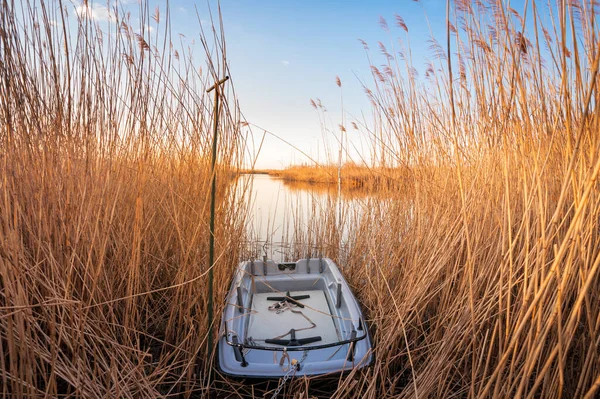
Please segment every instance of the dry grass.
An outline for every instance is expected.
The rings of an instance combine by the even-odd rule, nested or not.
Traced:
[[[154,13],[157,34],[136,34],[150,19],[146,3],[140,4],[141,25],[135,26],[123,14],[102,34],[91,19],[81,17],[74,32],[68,32],[74,18],[71,4],[24,2],[22,7],[6,1],[1,5],[0,139],[0,395],[4,397],[151,397],[203,390],[209,380],[206,365],[208,238],[212,97],[204,92],[223,71],[224,47],[220,37],[200,38],[202,45],[220,48],[201,75],[186,51],[177,50],[176,37],[171,38],[165,17]],[[231,244],[231,238],[241,235],[243,210],[230,194],[228,171],[237,167],[241,149],[237,109],[224,108],[221,119],[217,224],[217,292],[220,299],[227,283],[229,266],[237,262],[237,243]]]
[[[413,73],[409,48],[384,49],[385,66],[372,65],[374,81],[367,90],[378,122],[371,134],[373,157],[389,168],[410,171],[410,191],[387,200],[366,197],[360,210],[344,208],[338,221],[333,200],[320,217],[294,233],[296,257],[317,250],[340,261],[368,315],[377,357],[373,367],[344,376],[294,380],[284,393],[291,397],[325,396],[382,398],[483,397],[596,397],[600,386],[600,194],[600,88],[597,14],[588,1],[561,2],[550,26],[540,25],[539,1],[530,1],[526,15],[493,1],[457,1],[450,19],[448,44],[432,41],[433,59],[423,82]],[[260,397],[277,383],[250,384],[214,377],[206,359],[206,290],[209,123],[209,100],[202,94],[213,75],[197,76],[188,61],[157,41],[135,39],[124,26],[104,41],[111,58],[87,43],[98,40],[98,33],[86,21],[64,55],[64,33],[47,18],[16,24],[5,2],[2,14],[1,130],[0,355],[1,389],[4,396],[150,397],[185,393]],[[228,195],[229,185],[220,186],[216,281],[221,298],[236,255],[245,210]],[[236,169],[239,153],[236,110],[227,109],[223,119],[220,172]],[[338,223],[345,224],[348,234],[341,248]],[[404,21],[396,20],[405,44]],[[214,71],[224,66],[214,57]]]
[[[373,157],[390,167],[412,170],[414,193],[397,201],[364,200],[359,223],[347,216],[356,210],[346,207],[343,220],[349,232],[343,251],[339,250],[340,235],[331,232],[338,226],[333,209],[328,209],[306,229],[312,236],[299,237],[309,248],[332,255],[345,266],[347,276],[368,312],[376,348],[376,362],[371,369],[340,378],[328,394],[334,397],[408,398],[491,397],[570,397],[597,398],[600,385],[600,238],[598,229],[600,206],[598,175],[600,171],[600,92],[597,12],[588,1],[561,2],[551,25],[541,26],[540,3],[531,0],[526,14],[492,1],[458,1],[450,16],[449,41],[443,45],[431,40],[435,55],[423,82],[414,75],[408,48],[379,49],[385,57],[383,66],[372,64],[373,83],[364,89],[370,97],[378,123],[371,133]],[[300,381],[294,387],[305,396],[318,392],[318,384],[313,392]],[[404,31],[402,19],[397,18],[398,27]],[[409,43],[401,30],[402,43]],[[310,250],[299,249],[295,256]]]
[[[341,169],[341,184],[346,187],[352,187],[359,188],[370,191],[391,190],[395,191],[402,190],[406,190],[412,181],[412,177],[406,171],[397,168],[375,167],[360,166],[353,163],[345,163]],[[321,165],[311,166],[305,165],[303,166],[291,166],[281,170],[273,170],[269,171],[269,175],[283,179],[287,181],[328,184],[337,184],[338,180],[338,167],[335,165]]]

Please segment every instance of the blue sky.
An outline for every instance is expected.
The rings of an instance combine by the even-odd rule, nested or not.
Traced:
[[[408,35],[394,24],[395,13],[403,18],[408,28],[414,65],[422,77],[426,60],[433,58],[428,42],[432,34],[441,42],[445,39],[445,0],[374,0],[370,1],[348,0],[344,1],[292,0],[222,0],[221,5],[231,75],[243,114],[249,122],[277,135],[291,144],[287,144],[271,135],[266,136],[263,148],[257,159],[256,168],[281,168],[292,164],[309,161],[302,152],[321,162],[327,162],[324,153],[324,142],[331,148],[338,148],[333,132],[323,132],[318,114],[310,104],[310,99],[320,99],[326,108],[331,130],[338,134],[337,126],[341,121],[340,89],[334,83],[337,75],[343,83],[343,97],[346,125],[355,117],[369,121],[371,107],[358,80],[372,81],[367,57],[359,38],[369,43],[375,65],[383,63],[378,47],[379,40],[389,48],[400,38],[405,41]],[[208,28],[208,6],[216,13],[217,2],[212,0],[197,3],[181,0],[171,0],[170,5],[173,36],[182,33],[188,43],[199,37],[199,17],[204,26]],[[359,133],[349,128],[348,133],[363,157],[368,157],[368,152]],[[150,1],[150,12],[158,5],[163,16],[167,1]],[[137,10],[137,0],[119,0],[126,9]],[[511,6],[522,13],[524,0],[511,0]],[[106,2],[94,2],[91,7],[99,14]],[[380,17],[386,18],[390,32],[383,31],[379,22]],[[262,130],[253,128],[256,141],[262,136]],[[354,151],[349,154],[355,161],[361,157]],[[201,47],[196,41],[196,54],[203,54]]]
[[[318,114],[310,104],[310,99],[319,98],[325,106],[333,130],[341,121],[340,91],[335,82],[336,75],[342,80],[345,118],[360,117],[361,111],[370,116],[369,103],[357,78],[370,81],[370,71],[366,56],[359,38],[369,43],[373,53],[378,53],[377,42],[381,41],[388,46],[398,36],[406,38],[405,32],[393,26],[394,13],[401,15],[407,24],[411,38],[416,38],[419,49],[425,49],[430,33],[424,11],[430,20],[434,34],[439,35],[445,16],[445,2],[441,0],[424,1],[420,4],[409,0],[397,1],[318,1],[312,0],[276,1],[272,0],[258,1],[236,0],[222,2],[221,7],[224,21],[231,72],[243,112],[248,121],[274,133],[321,162],[326,162],[323,145],[323,136],[330,147],[338,148],[331,132],[322,132]],[[279,168],[307,160],[298,150],[268,134],[256,164],[257,168]],[[416,65],[424,64],[427,53],[420,50],[415,55]],[[390,32],[383,31],[378,22],[381,15],[388,21]],[[358,133],[351,129],[347,130],[356,143],[360,147]],[[254,129],[255,136],[260,137],[263,132],[259,129]]]

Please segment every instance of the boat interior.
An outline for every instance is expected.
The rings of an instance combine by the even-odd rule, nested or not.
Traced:
[[[243,345],[234,348],[236,359],[244,364],[273,363],[276,351],[289,351],[310,350],[310,362],[321,362],[335,360],[354,361],[354,342],[367,334],[359,307],[336,266],[328,258],[301,259],[297,262],[249,261],[242,265],[233,280],[224,319],[225,334],[230,342]]]

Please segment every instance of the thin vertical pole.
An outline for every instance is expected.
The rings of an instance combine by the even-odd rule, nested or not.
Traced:
[[[340,142],[339,158],[338,169],[338,177],[337,186],[338,190],[337,203],[337,209],[338,213],[337,218],[339,240],[338,245],[339,249],[338,254],[338,257],[341,253],[342,235],[341,230],[342,232],[342,219],[341,196],[341,188],[342,180],[341,182],[342,159],[342,148],[343,132],[341,133]]]
[[[344,115],[342,83],[340,78],[336,75],[336,83],[340,90],[341,114],[340,135],[340,143],[338,165],[338,180],[337,215],[338,242],[338,259],[341,259],[342,247],[342,213],[341,194],[342,174],[342,165],[344,137],[345,128],[344,123]],[[346,162],[347,160],[347,147],[346,149]]]
[[[230,78],[228,76],[215,83],[211,88],[207,89],[207,94],[215,89],[214,99],[213,122],[213,138],[212,149],[211,172],[212,185],[211,190],[210,222],[209,255],[208,288],[208,358],[212,358],[213,344],[213,337],[212,333],[213,319],[213,291],[214,275],[213,271],[214,265],[214,244],[215,234],[214,229],[215,213],[216,191],[216,173],[215,169],[217,154],[218,124],[219,108],[219,86],[226,82]]]

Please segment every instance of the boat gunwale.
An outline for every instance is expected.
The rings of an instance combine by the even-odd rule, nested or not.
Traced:
[[[333,348],[334,354],[347,345],[348,353],[333,364],[326,366],[330,359],[309,361],[306,365],[314,363],[310,371],[299,371],[302,375],[313,376],[345,373],[352,369],[366,367],[374,362],[374,353],[368,324],[358,301],[336,263],[328,258],[319,258],[319,272],[311,273],[311,267],[314,272],[314,265],[310,265],[315,258],[305,258],[292,263],[299,265],[302,260],[307,262],[296,271],[291,273],[278,273],[282,268],[271,273],[273,267],[278,267],[278,263],[269,259],[269,275],[263,270],[264,274],[254,272],[253,259],[240,262],[233,275],[222,316],[220,336],[217,346],[219,354],[216,367],[225,375],[238,378],[268,379],[284,376],[280,371],[272,370],[267,363],[262,371],[244,369],[249,366],[246,357],[252,349],[256,350],[255,356],[264,356],[263,353],[308,352],[318,353]],[[323,289],[331,317],[352,321],[344,327],[334,322],[339,341],[319,344],[294,346],[258,344],[254,341],[241,340],[236,327],[244,327],[239,324],[236,308],[248,309],[252,304],[254,297],[248,284],[253,286],[256,276],[263,282],[259,291],[262,293],[265,287],[271,288],[263,292],[285,292],[291,288],[285,286],[276,289],[270,285],[286,282],[288,278],[295,280],[295,276],[305,283],[314,285],[321,280],[326,283],[318,291]],[[337,290],[343,291],[343,315],[333,309],[334,293],[333,282],[337,283]],[[242,304],[237,303],[236,296],[242,295],[245,299]],[[344,329],[347,339],[342,339],[338,327]],[[309,276],[318,275],[315,280]],[[244,311],[244,320],[248,315]],[[347,362],[351,362],[352,366],[347,366]],[[230,363],[234,355],[235,361]],[[238,291],[242,287],[242,294]],[[223,360],[227,365],[223,367]],[[330,276],[324,279],[325,274]],[[263,364],[262,359],[258,363]],[[263,259],[264,264],[268,261]]]
[[[216,366],[219,372],[228,378],[232,378],[238,380],[244,380],[249,379],[255,381],[265,381],[280,380],[284,375],[257,375],[249,373],[235,373],[226,371],[222,368],[219,356],[216,356]],[[297,376],[322,377],[335,377],[341,375],[346,375],[355,371],[355,367],[351,368],[347,368],[339,369],[323,373],[309,374],[297,374]],[[369,361],[364,364],[362,359],[358,364],[361,365],[360,368],[365,367],[369,367],[375,363],[375,353],[372,347],[369,351],[370,357]],[[370,340],[370,335],[366,329],[368,335]],[[220,343],[217,343],[217,348],[219,347]]]

